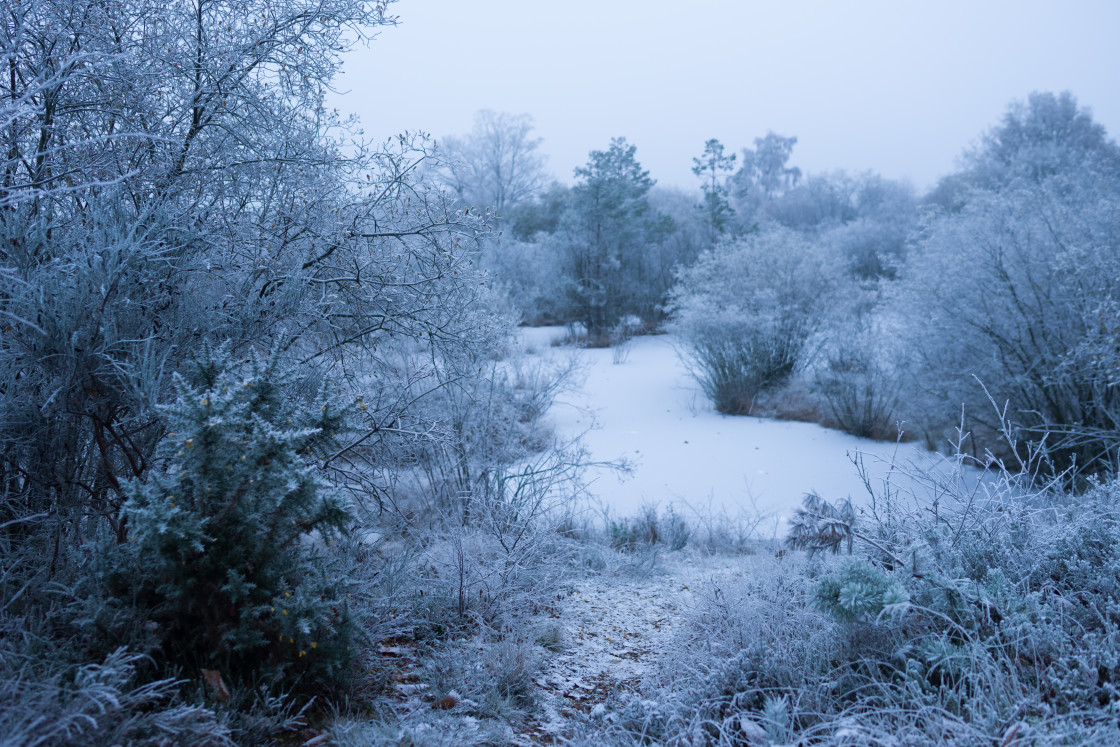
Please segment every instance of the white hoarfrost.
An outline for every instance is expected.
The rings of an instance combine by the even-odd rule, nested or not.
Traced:
[[[519,740],[529,745],[549,736],[563,734],[573,718],[589,717],[593,722],[609,714],[604,702],[611,694],[623,690],[635,690],[641,681],[657,675],[658,664],[673,647],[673,640],[682,634],[681,624],[688,619],[700,592],[709,584],[739,577],[744,573],[745,558],[684,553],[664,557],[660,571],[643,575],[608,573],[579,582],[565,601],[557,622],[561,630],[560,651],[551,657],[534,683],[538,686],[539,718]]]
[[[584,385],[561,395],[550,412],[560,438],[581,436],[593,461],[627,461],[632,473],[620,479],[617,469],[596,469],[590,489],[593,508],[612,518],[633,517],[645,506],[670,507],[703,534],[704,523],[723,518],[753,529],[758,540],[785,536],[784,524],[810,490],[832,501],[851,497],[856,505],[868,502],[868,490],[852,460],[862,460],[869,485],[881,496],[887,484],[906,493],[918,483],[890,466],[921,466],[928,475],[937,476],[940,457],[913,444],[873,442],[811,424],[718,414],[680,363],[671,335],[633,338],[628,357],[612,356],[612,349],[555,349],[551,344],[565,334],[560,327],[521,330],[529,355],[576,355],[586,367]],[[657,569],[643,573],[609,571],[577,582],[556,612],[557,642],[536,680],[539,714],[513,741],[523,745],[565,737],[575,723],[597,723],[614,718],[607,703],[612,693],[637,690],[639,684],[657,680],[663,660],[679,647],[686,620],[693,619],[705,589],[718,588],[759,571],[759,556],[701,553],[691,548],[682,553],[663,553]]]

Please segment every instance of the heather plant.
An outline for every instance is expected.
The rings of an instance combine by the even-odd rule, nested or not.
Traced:
[[[186,701],[179,692],[180,682],[170,678],[141,683],[135,675],[144,668],[144,656],[118,649],[97,662],[90,662],[69,670],[46,656],[34,661],[16,648],[2,648],[3,663],[0,667],[0,745],[54,745],[79,747],[94,744],[118,744],[151,745],[166,744],[170,735],[181,742],[204,747],[231,747],[236,743],[229,728],[213,710]]]

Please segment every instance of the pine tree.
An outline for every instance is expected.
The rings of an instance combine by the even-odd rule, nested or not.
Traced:
[[[641,254],[660,239],[670,225],[663,216],[652,214],[647,197],[655,182],[636,160],[636,146],[628,144],[625,138],[613,138],[607,151],[591,151],[587,165],[574,171],[579,183],[572,188],[572,203],[567,218],[567,230],[571,238],[568,294],[570,298],[572,315],[584,323],[590,340],[600,338],[634,306],[631,296],[643,285]]]
[[[708,231],[710,243],[714,246],[726,231],[735,212],[730,204],[727,186],[720,178],[720,173],[733,171],[736,155],[724,156],[724,146],[715,138],[706,141],[703,156],[694,158],[692,173],[703,180],[704,203],[698,207],[704,215]]]

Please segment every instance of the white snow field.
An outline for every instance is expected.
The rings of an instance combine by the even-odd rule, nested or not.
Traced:
[[[621,363],[612,362],[612,349],[551,348],[551,341],[564,335],[563,327],[523,328],[526,351],[536,355],[576,354],[586,365],[586,382],[576,391],[561,395],[551,412],[559,436],[581,435],[593,459],[605,461],[623,459],[633,467],[632,476],[619,478],[617,471],[594,469],[591,491],[613,516],[635,515],[645,505],[673,508],[688,518],[695,511],[748,518],[762,513],[769,517],[758,529],[776,533],[807,493],[814,490],[829,501],[851,497],[856,504],[866,503],[868,493],[851,459],[861,453],[873,486],[880,489],[889,476],[892,485],[912,486],[914,481],[890,470],[890,464],[932,466],[939,458],[915,443],[884,443],[859,438],[814,424],[718,414],[679,360],[671,335],[647,336],[631,339],[628,357]]]

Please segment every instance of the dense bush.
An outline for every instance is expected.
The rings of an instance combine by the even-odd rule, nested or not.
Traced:
[[[587,735],[611,743],[765,744],[775,742],[838,745],[980,743],[1098,744],[1110,742],[1120,725],[1115,706],[1120,702],[1120,607],[1116,582],[1120,524],[1116,501],[1120,483],[1107,483],[1072,501],[1052,489],[1036,489],[1030,469],[982,477],[961,461],[908,473],[909,482],[896,475],[861,512],[811,496],[794,522],[796,546],[853,553],[837,562],[826,556],[753,558],[751,574],[708,588],[661,670],[633,693],[620,692]]]
[[[895,349],[897,344],[893,336],[884,332],[884,322],[873,306],[874,299],[869,299],[868,309],[853,308],[846,304],[839,313],[834,313],[825,333],[822,353],[812,375],[812,389],[821,400],[828,415],[825,423],[857,436],[883,440],[899,437],[899,424],[895,414],[900,410],[902,387],[898,367],[900,355]]]
[[[936,216],[928,224],[896,297],[899,308],[922,308],[924,313],[905,313],[904,343],[911,352],[907,420],[946,429],[945,416],[964,405],[969,425],[982,448],[999,448],[998,410],[1009,402],[1009,417],[1024,441],[1045,442],[1058,471],[1073,463],[1090,473],[1115,466],[1120,413],[1118,334],[1114,321],[1120,306],[1117,194],[1120,182],[1087,178],[1087,184],[1056,177],[1041,184],[1017,186],[999,192],[977,194],[957,213]],[[999,408],[989,405],[989,393]]]
[[[1005,408],[1021,444],[1044,444],[1057,473],[1073,464],[1085,474],[1115,469],[1120,422],[1117,311],[1120,306],[1117,196],[1120,192],[1120,148],[1070,95],[1035,94],[1010,106],[1006,115],[964,159],[965,169],[941,185],[932,198],[939,208],[926,216],[895,298],[909,373],[905,395],[907,420],[927,426],[933,442],[941,441],[956,423],[962,406],[978,453],[1003,447],[998,414]]]
[[[0,82],[0,318],[0,624],[20,656],[45,656],[43,667],[18,669],[15,707],[86,718],[92,711],[65,690],[125,643],[102,688],[91,674],[91,687],[128,706],[106,706],[104,741],[144,741],[107,725],[204,697],[246,714],[260,698],[279,698],[299,685],[324,696],[352,653],[358,619],[351,619],[345,600],[354,592],[371,636],[399,632],[401,559],[381,550],[410,517],[391,511],[393,491],[427,443],[444,438],[442,413],[424,407],[424,398],[458,381],[473,389],[481,358],[510,325],[473,258],[485,225],[430,182],[431,143],[406,134],[371,149],[323,103],[348,44],[392,22],[385,2],[269,0],[169,4],[21,1],[9,5],[0,34],[0,59],[9,73]],[[283,701],[248,732],[238,725],[213,729],[243,742],[264,741],[285,724]],[[162,721],[168,740],[205,741],[186,718]],[[193,694],[205,668],[230,685]],[[343,551],[337,535],[354,520],[365,524]],[[347,405],[347,428],[338,428],[339,403]],[[266,363],[241,363],[270,350]],[[222,345],[232,364],[218,364]]]
[[[214,669],[239,678],[262,676],[267,668],[336,676],[348,661],[352,626],[347,601],[348,569],[328,567],[322,551],[353,523],[348,506],[320,477],[321,463],[339,448],[342,419],[329,399],[300,403],[296,380],[276,356],[238,365],[225,349],[205,350],[186,376],[177,377],[178,399],[165,409],[168,434],[152,458],[156,466],[129,487],[123,514],[127,541],[100,548],[106,583],[113,594],[156,634],[164,661]]]
[[[544,234],[535,241],[522,241],[508,236],[488,242],[480,260],[481,264],[492,276],[496,284],[504,291],[524,322],[532,325],[557,324],[566,321],[566,301],[558,279],[562,270],[561,248],[553,238]]]
[[[701,256],[696,264],[680,273],[678,285],[671,294],[672,329],[680,336],[683,360],[718,411],[735,415],[749,413],[758,394],[784,382],[812,356],[811,339],[822,319],[833,278],[829,256],[798,235],[785,229],[770,229],[762,233],[720,247]]]

